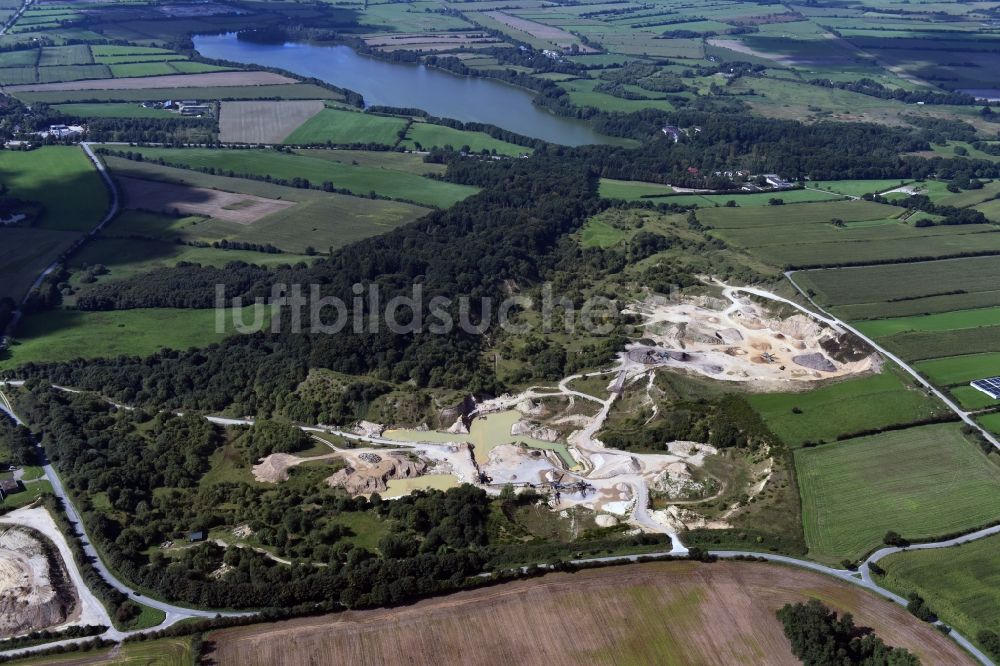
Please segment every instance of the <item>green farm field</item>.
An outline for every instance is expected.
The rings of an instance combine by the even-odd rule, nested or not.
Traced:
[[[449,145],[458,150],[467,145],[472,152],[478,153],[484,150],[502,155],[517,156],[524,154],[531,154],[533,149],[525,146],[521,146],[496,139],[482,132],[460,130],[440,125],[422,122],[412,122],[401,145],[409,149],[428,150],[435,147],[442,148]]]
[[[971,310],[963,310],[939,314],[892,318],[861,322],[856,327],[870,337],[879,337],[912,331],[934,332],[1000,325],[1000,307],[993,307]]]
[[[477,192],[478,188],[424,178],[408,172],[348,164],[291,153],[267,150],[203,149],[197,148],[179,149],[144,147],[136,150],[147,159],[163,159],[169,164],[195,169],[212,169],[221,174],[249,175],[290,181],[295,178],[308,179],[315,187],[329,180],[336,189],[345,188],[357,195],[366,195],[373,192],[389,197],[439,207],[447,207]]]
[[[231,262],[238,261],[264,266],[275,266],[312,261],[312,257],[287,253],[273,254],[252,251],[198,247],[170,242],[106,237],[102,236],[86,244],[69,262],[69,267],[78,270],[100,264],[110,269],[107,275],[96,276],[96,284],[129,277],[163,267],[171,267],[183,262],[222,267]],[[125,211],[107,230],[113,234],[115,227],[124,230],[141,225],[144,221],[150,226],[169,223],[173,218],[135,211]]]
[[[995,325],[946,331],[908,331],[880,338],[880,343],[888,350],[908,361],[913,361],[990,352],[1000,352],[1000,326]]]
[[[892,370],[887,370],[878,375],[846,380],[800,393],[761,393],[748,395],[747,400],[761,415],[774,434],[790,447],[800,447],[806,442],[825,442],[860,432],[906,424],[942,415],[945,411],[943,405]],[[800,413],[792,412],[796,407]]]
[[[285,139],[285,143],[294,145],[331,143],[341,145],[364,144],[378,144],[395,147],[399,140],[399,135],[407,126],[407,121],[401,118],[327,108],[308,120]]]
[[[884,227],[865,227],[858,229],[841,229],[831,225],[820,233],[830,240],[823,242],[795,242],[800,236],[796,227],[776,227],[763,234],[755,234],[754,244],[761,243],[764,238],[773,238],[780,233],[785,243],[759,244],[751,251],[762,260],[771,264],[788,268],[805,268],[939,258],[956,257],[979,252],[991,252],[1000,254],[1000,232],[992,229],[982,232],[956,227],[932,227],[932,229],[944,229],[942,233],[920,234],[922,230],[896,224],[898,238],[874,242],[865,240],[867,232],[878,231]],[[718,234],[722,239],[730,239],[734,235],[727,232]],[[842,240],[834,239],[841,234]]]
[[[734,201],[737,207],[753,207],[770,206],[772,199],[779,199],[786,204],[805,203],[838,200],[844,199],[841,195],[813,190],[800,189],[784,190],[785,191],[730,194],[682,194],[653,198],[651,202],[682,205],[695,205],[703,208],[708,207],[726,207],[730,201]]]
[[[265,182],[205,174],[193,171],[110,157],[106,159],[110,169],[117,174],[198,187],[210,188],[296,202],[293,206],[246,225],[214,219],[198,222],[204,218],[170,218],[158,215],[118,218],[106,231],[106,236],[121,236],[137,234],[157,240],[193,240],[212,242],[227,239],[263,244],[270,243],[288,252],[301,253],[311,246],[321,251],[341,247],[357,240],[384,233],[423,216],[429,209],[402,202],[363,198],[281,186]],[[123,220],[134,220],[131,227],[123,226]]]
[[[957,356],[920,361],[915,364],[916,369],[925,375],[934,382],[941,385],[952,385],[969,382],[973,380],[1000,374],[1000,353],[983,353]]]
[[[597,108],[605,111],[628,113],[644,109],[655,109],[663,111],[674,111],[674,106],[670,101],[663,99],[625,99],[602,92],[593,90],[601,81],[589,79],[577,79],[571,81],[561,82],[557,84],[566,91],[571,102],[576,106]],[[652,95],[658,94],[645,91],[645,94]]]
[[[447,169],[446,165],[426,162],[421,154],[391,151],[370,151],[343,149],[311,148],[296,149],[296,153],[312,158],[323,159],[347,165],[357,165],[373,168],[394,170],[416,175],[440,175],[445,173]]]
[[[893,180],[848,180],[826,181],[810,181],[807,187],[819,189],[848,196],[859,197],[869,193],[874,194],[897,188],[911,181],[897,179]]]
[[[904,596],[914,591],[922,596],[945,623],[954,627],[972,641],[981,630],[1000,632],[1000,535],[986,538],[944,549],[915,550],[891,555],[878,562],[887,574],[880,579],[884,586]]]
[[[986,394],[966,384],[952,387],[947,389],[953,398],[958,401],[959,405],[966,410],[977,410],[992,407],[1000,406],[1000,402],[992,398]]]
[[[601,178],[599,184],[599,193],[601,197],[611,199],[619,199],[629,201],[639,200],[653,196],[659,196],[673,193],[673,188],[664,184]]]
[[[41,102],[50,104],[84,102],[139,102],[152,100],[183,99],[239,100],[268,99],[325,99],[338,100],[343,97],[335,92],[313,84],[296,83],[261,86],[234,86],[121,90],[85,90],[18,92],[16,97],[28,103]]]
[[[145,356],[164,348],[183,350],[192,347],[203,347],[220,341],[233,331],[232,317],[225,317],[226,333],[216,333],[216,313],[214,309],[163,309],[139,309],[103,312],[84,312],[68,310],[57,310],[28,315],[19,327],[15,341],[0,358],[0,369],[9,369],[28,362],[68,361],[77,358],[109,358],[121,355]],[[253,306],[242,309],[243,320],[249,326],[253,320]]]
[[[963,435],[958,424],[938,424],[885,433],[796,451],[795,458],[802,503],[804,528],[810,556],[824,562],[838,562],[843,558],[856,559],[880,545],[887,531],[893,530],[909,539],[929,538],[983,525],[995,520],[1000,510],[1000,469]]]
[[[74,243],[80,235],[76,232],[47,230],[43,229],[11,227],[12,228],[0,228],[0,298],[9,297],[19,302],[25,295],[40,273],[54,261]]]
[[[1000,264],[995,257],[988,256],[925,262],[880,265],[834,270],[801,271],[795,274],[795,280],[804,289],[814,294],[818,303],[823,306],[833,306],[836,312],[850,319],[875,319],[984,308],[1000,305],[1000,293],[995,286],[1000,278]]]
[[[992,433],[1000,435],[1000,412],[994,412],[977,417],[977,422]]]
[[[86,231],[94,227],[105,213],[108,206],[108,193],[96,169],[79,146],[46,146],[29,152],[11,151],[0,151],[0,181],[7,185],[10,195],[21,199],[42,203],[45,208],[40,221],[40,228],[56,230]]]
[[[736,229],[751,228],[760,229],[768,227],[794,226],[820,222],[826,223],[836,218],[849,222],[856,221],[889,219],[901,213],[901,209],[891,206],[865,201],[834,201],[830,202],[789,204],[782,206],[744,207],[734,209],[728,208],[713,208],[698,212],[698,218],[703,224],[718,229]]]
[[[629,232],[615,227],[602,220],[591,218],[580,231],[580,242],[582,246],[587,248],[594,247],[611,247],[615,245],[629,237]]]

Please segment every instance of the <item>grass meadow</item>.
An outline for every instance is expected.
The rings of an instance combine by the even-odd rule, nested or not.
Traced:
[[[884,586],[904,596],[912,592],[920,594],[945,623],[954,627],[972,641],[981,630],[989,630],[1000,633],[1000,536],[993,536],[957,546],[944,549],[918,550],[894,554],[880,560],[879,564],[887,573],[882,579]]]
[[[944,407],[935,399],[929,398],[926,393],[904,380],[893,370],[886,370],[882,374],[841,381],[801,393],[760,393],[747,395],[747,400],[761,415],[774,434],[789,446],[796,448],[807,442],[833,441],[842,436],[914,422],[940,415]]]
[[[982,353],[956,356],[926,360],[915,363],[914,367],[934,382],[943,385],[952,385],[971,382],[973,380],[1000,374],[1000,353]]]
[[[467,145],[472,152],[478,153],[484,150],[502,155],[515,156],[532,153],[533,149],[525,146],[521,146],[496,139],[482,132],[460,130],[440,125],[422,122],[413,122],[408,129],[406,135],[400,144],[409,149],[428,150],[435,147],[442,148],[449,145],[458,150]]]
[[[45,208],[38,228],[52,230],[88,231],[100,221],[108,206],[108,193],[96,169],[79,146],[46,146],[30,151],[0,151],[0,181],[7,185],[10,195],[22,199],[41,203]]]
[[[804,529],[810,556],[823,562],[838,562],[843,558],[856,559],[880,545],[887,531],[894,530],[909,539],[929,538],[979,526],[995,520],[1000,511],[1000,469],[963,435],[959,425],[948,423],[911,428],[795,451],[795,459],[802,502]]]
[[[114,173],[198,187],[210,188],[296,202],[297,204],[247,225],[201,218],[171,218],[166,216],[130,217],[139,226],[132,228],[123,225],[120,218],[107,228],[106,235],[120,237],[137,233],[158,240],[196,240],[211,242],[227,239],[263,244],[270,243],[288,252],[301,254],[310,246],[320,251],[342,247],[357,240],[386,232],[423,216],[429,209],[402,202],[363,198],[281,186],[264,182],[208,174],[111,157],[106,161]]]
[[[378,144],[395,147],[400,138],[400,134],[407,126],[407,121],[402,118],[327,108],[308,120],[285,139],[285,143],[294,145],[331,143],[341,145],[368,144]]]
[[[147,159],[162,159],[171,164],[194,169],[212,169],[217,173],[237,176],[246,175],[288,180],[302,178],[317,186],[329,180],[336,189],[346,189],[357,195],[364,196],[372,192],[388,197],[439,207],[447,207],[477,192],[479,188],[425,178],[409,172],[344,163],[291,153],[267,150],[204,149],[196,148],[179,149],[144,147],[137,150]]]
[[[639,200],[650,197],[664,195],[673,193],[673,188],[664,184],[601,178],[599,185],[599,193],[601,197],[611,199],[620,199],[630,201]]]
[[[121,355],[146,356],[164,348],[183,350],[192,347],[203,347],[221,340],[233,331],[231,316],[226,318],[226,333],[216,333],[216,314],[214,309],[186,309],[159,308],[96,312],[85,312],[69,310],[56,310],[33,314],[25,318],[19,327],[15,342],[0,357],[0,369],[12,368],[24,363],[67,361],[75,359],[111,358]],[[243,320],[249,325],[253,320],[252,306],[243,309]]]

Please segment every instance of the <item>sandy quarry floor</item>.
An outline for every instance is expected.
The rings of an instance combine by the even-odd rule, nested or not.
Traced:
[[[839,333],[803,314],[798,314],[782,319],[748,298],[726,292],[726,298],[702,297],[678,300],[651,298],[630,310],[644,318],[644,339],[652,340],[654,344],[631,344],[628,348],[628,360],[639,365],[675,368],[689,371],[719,380],[747,382],[765,390],[781,388],[782,383],[816,381],[866,372],[875,368],[879,358],[874,354],[854,362],[840,362],[833,358],[822,343],[828,346],[838,338]]]
[[[359,495],[378,491],[370,477],[376,474],[379,488],[400,473],[417,488],[420,475],[452,474],[458,482],[476,484],[495,494],[510,483],[518,488],[532,487],[548,493],[550,508],[561,510],[578,507],[596,512],[599,525],[608,526],[623,522],[641,530],[670,534],[676,552],[685,551],[676,534],[695,527],[727,528],[726,513],[711,522],[684,507],[700,494],[694,471],[716,452],[712,447],[692,442],[665,442],[667,453],[639,454],[607,447],[596,437],[624,386],[644,386],[651,401],[655,373],[664,369],[686,370],[719,380],[748,382],[760,390],[787,390],[790,386],[872,370],[880,361],[864,347],[851,347],[828,322],[800,312],[781,318],[735,288],[721,285],[722,298],[703,297],[677,301],[651,299],[632,308],[645,318],[645,342],[628,345],[612,368],[589,374],[566,377],[555,386],[540,386],[477,403],[471,428],[460,420],[448,431],[392,430],[370,423],[350,434],[333,429],[332,433],[374,443],[377,447],[339,450],[325,457],[343,457],[350,471],[337,474],[336,483]],[[256,479],[277,482],[287,479],[287,469],[308,459],[275,453],[253,469]],[[397,451],[404,448],[421,463],[417,465],[376,466],[362,459],[367,454],[388,455],[386,445]],[[765,455],[754,463],[752,484],[745,489],[750,498],[763,491],[770,479],[774,461]],[[574,381],[597,376],[610,379],[599,397],[573,389]],[[469,437],[486,420],[505,429],[486,438]],[[665,510],[649,510],[650,490],[673,500]],[[560,441],[576,464],[570,464],[547,444]],[[526,433],[536,440],[531,447],[515,442]],[[581,414],[575,403],[585,403],[589,407]],[[762,298],[781,299],[757,289]],[[848,363],[831,357],[859,359]]]
[[[73,620],[78,613],[80,603],[72,590],[59,585],[66,577],[64,566],[58,560],[52,561],[46,554],[44,537],[38,533],[21,526],[0,526],[0,637],[5,638],[55,626]]]
[[[18,509],[0,518],[0,531],[11,524],[29,527],[39,532],[51,541],[59,551],[69,579],[75,588],[74,593],[77,600],[74,610],[70,616],[61,620],[58,625],[48,627],[53,629],[72,625],[100,625],[111,626],[111,622],[105,609],[85,584],[70,550],[66,540],[47,511],[42,507]],[[3,542],[0,540],[0,560],[3,559]],[[0,619],[1,627],[4,620]]]

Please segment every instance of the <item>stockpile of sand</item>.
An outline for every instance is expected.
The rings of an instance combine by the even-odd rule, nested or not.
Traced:
[[[385,492],[388,486],[388,480],[412,478],[422,475],[429,467],[425,461],[412,458],[403,454],[384,454],[378,462],[371,463],[359,458],[356,465],[352,465],[338,471],[326,479],[327,484],[333,487],[342,487],[353,495],[359,495]]]
[[[22,527],[4,527],[0,533],[0,638],[5,638],[59,625],[70,619],[79,604],[71,587],[67,585],[68,576],[54,546],[32,530]]]

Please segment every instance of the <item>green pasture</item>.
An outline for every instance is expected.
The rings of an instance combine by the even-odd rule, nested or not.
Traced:
[[[892,530],[909,539],[931,538],[984,525],[995,520],[1000,510],[1000,469],[963,435],[959,425],[949,423],[900,430],[796,451],[795,458],[802,503],[804,528],[810,556],[821,561],[835,563],[844,558],[856,559],[880,545],[887,531]]]

